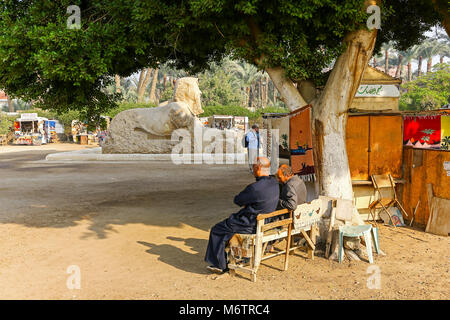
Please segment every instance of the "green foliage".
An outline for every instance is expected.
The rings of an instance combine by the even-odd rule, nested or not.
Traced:
[[[216,105],[214,106],[209,106],[203,107],[204,111],[205,112],[198,116],[203,117],[208,117],[214,115],[222,115],[243,116],[247,116],[249,119],[254,120],[260,118],[263,113],[284,113],[289,112],[287,108],[273,107],[269,107],[256,110],[258,111],[253,112],[244,107],[233,105]]]
[[[130,109],[141,108],[151,108],[156,106],[154,104],[146,103],[121,103],[116,107],[108,111],[106,114],[107,115],[113,118],[114,117],[119,113],[126,110]]]
[[[0,112],[0,135],[8,134],[11,130],[14,124],[14,120],[17,118],[13,116],[7,116],[7,115]]]
[[[427,73],[413,81],[402,84],[401,88],[408,91],[400,96],[400,110],[429,110],[436,109],[450,102],[450,64],[443,64],[438,64],[434,66],[435,71]]]
[[[174,88],[172,86],[168,85],[164,91],[162,93],[160,99],[161,102],[167,101],[172,99],[173,98]]]
[[[29,101],[40,101],[34,105],[44,108],[51,108],[58,111],[79,110],[85,118],[93,121],[109,107],[113,106],[119,95],[105,93],[102,88],[111,82],[111,77],[117,68],[130,72],[135,68],[136,62],[134,58],[131,67],[126,58],[131,53],[137,60],[142,54],[135,54],[135,48],[129,48],[127,34],[131,33],[116,10],[132,10],[117,3],[114,9],[107,5],[107,1],[60,0],[22,1],[6,0],[0,2],[0,68],[0,86],[13,97]],[[67,7],[74,4],[80,6],[82,13],[82,30],[72,30],[67,28]],[[110,10],[116,17],[115,23],[107,23],[110,16],[104,14]]]
[[[252,117],[254,113],[247,109],[241,106],[233,105],[234,106],[230,105],[225,106],[221,105],[215,105],[213,106],[205,106],[203,107],[204,111],[205,112],[198,116],[201,117],[208,117],[214,115],[224,115],[243,116]]]
[[[207,71],[202,74],[199,79],[199,86],[202,93],[202,102],[206,105],[234,105],[242,103],[242,98],[240,94],[240,88],[232,81],[235,79],[231,74],[227,73],[221,68],[215,68],[215,71]]]
[[[126,77],[145,67],[167,64],[178,69],[184,69],[192,75],[207,69],[211,62],[217,62],[228,55],[255,65],[260,69],[271,66],[284,68],[291,79],[296,80],[308,79],[324,81],[322,71],[325,67],[329,67],[342,50],[344,36],[355,29],[366,28],[367,14],[363,11],[364,0],[348,0],[344,1],[328,0],[223,0],[219,1],[203,0],[154,0],[150,1],[130,0],[42,0],[32,1],[0,0],[0,85],[12,98],[20,98],[25,101],[39,101],[38,107],[54,109],[61,113],[71,110],[78,110],[82,119],[98,123],[99,115],[116,106],[122,95],[103,89],[112,83],[114,74]],[[433,13],[431,1],[411,0],[392,0],[382,9],[383,17],[381,35],[378,42],[396,41],[405,47],[417,42],[423,32],[443,18]],[[67,9],[68,5],[78,5],[81,10],[81,30],[67,29]],[[235,100],[227,88],[219,89],[210,98],[212,102],[231,103]],[[391,6],[396,15],[389,15]]]
[[[221,1],[199,0],[180,1],[166,0],[141,1],[101,0],[92,1],[70,0],[51,0],[29,1],[1,0],[0,6],[0,85],[12,96],[28,101],[39,101],[39,107],[46,107],[61,111],[78,110],[85,119],[96,121],[96,116],[115,106],[120,96],[101,89],[112,83],[113,75],[128,76],[144,67],[155,67],[158,62],[162,64],[168,62],[179,69],[185,69],[194,74],[207,68],[210,62],[219,61],[229,53],[252,63],[264,53],[265,59],[259,68],[269,65],[280,65],[287,68],[289,75],[297,79],[314,77],[335,58],[342,46],[342,39],[347,32],[364,25],[366,15],[362,9],[363,0],[349,0],[342,5],[333,0],[309,1]],[[68,5],[78,5],[81,9],[81,30],[67,29],[67,9]],[[250,34],[255,23],[261,32],[257,39]]]
[[[59,114],[55,115],[54,119],[55,118],[58,119],[64,126],[66,129],[67,131],[67,128],[71,128],[72,122],[72,120],[80,120],[81,118],[80,113],[77,111],[72,110]]]
[[[29,113],[35,113],[40,117],[44,117],[48,119],[57,119],[57,112],[51,110],[33,109],[29,109],[24,112]]]

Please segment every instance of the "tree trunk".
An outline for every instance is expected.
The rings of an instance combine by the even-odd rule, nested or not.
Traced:
[[[251,85],[249,93],[249,100],[248,107],[251,109],[253,107],[254,91],[254,85]]]
[[[385,73],[388,74],[389,68],[389,62],[388,51],[386,48],[385,53]]]
[[[308,104],[312,102],[316,97],[316,87],[313,81],[309,80],[302,80],[304,81],[297,82],[296,85],[297,89]]]
[[[422,76],[421,75],[422,63],[423,57],[421,56],[419,56],[418,67],[418,77]]]
[[[319,194],[338,198],[353,199],[352,186],[346,148],[345,133],[348,114],[347,112],[361,81],[364,72],[370,60],[376,39],[376,29],[373,31],[359,30],[351,33],[344,39],[348,47],[337,60],[329,77],[323,92],[319,99],[312,102],[313,108],[313,129],[316,172],[319,184]],[[286,78],[283,68],[267,68],[266,70],[280,93],[282,99],[291,111],[306,105],[306,102],[291,80]]]
[[[408,62],[408,81],[411,81],[412,79],[411,66],[411,62]]]
[[[373,67],[376,68],[377,66],[377,61],[375,56],[373,59]]]
[[[164,91],[166,89],[167,83],[167,75],[165,74],[163,75],[163,79]]]
[[[120,76],[116,74],[115,77],[115,85],[116,93],[121,93],[120,78]]]
[[[431,57],[427,59],[427,73],[431,72],[432,66],[432,57]]]
[[[10,112],[14,112],[14,107],[12,99],[10,99],[10,98],[7,94],[7,99],[8,111]]]
[[[143,69],[143,71],[142,69],[139,76],[139,80],[137,85],[136,92],[139,93],[143,82],[145,77],[145,70],[147,69]]]
[[[150,102],[155,103],[153,104],[158,104],[155,93],[156,93],[156,86],[158,78],[158,68],[155,68],[153,72],[153,76],[151,88],[150,93]]]
[[[377,31],[360,30],[352,32],[344,39],[347,45],[346,49],[337,60],[329,77],[323,92],[316,104],[313,104],[314,134],[315,142],[314,146],[316,166],[319,184],[319,194],[346,199],[353,199],[352,185],[346,149],[345,133],[349,108],[360,84],[363,75],[372,54],[375,43]]]
[[[267,107],[268,101],[269,82],[269,79],[267,75],[265,77],[264,97],[264,106]]]
[[[400,75],[401,78],[401,74],[402,60],[403,56],[400,54],[399,53],[399,58],[397,67],[395,75],[396,78]]]
[[[258,100],[259,100],[258,102],[259,108],[263,108],[263,95],[262,88],[263,90],[262,78],[260,78],[258,82]]]
[[[440,64],[443,64],[444,60],[444,56],[441,55],[440,58]]]
[[[150,77],[152,70],[151,68],[147,68],[143,70],[142,69],[140,76],[138,87],[138,95],[137,102],[140,103],[142,102],[144,96],[145,90],[150,80]]]
[[[249,107],[250,101],[250,93],[251,89],[249,86],[245,88],[246,95],[246,99],[245,106],[248,107]]]
[[[280,94],[280,99],[287,105],[288,109],[292,111],[308,104],[306,102],[303,98],[297,89],[292,81],[286,77],[284,69],[280,67],[276,67],[274,68],[266,68],[266,72],[268,73],[276,88]]]
[[[274,105],[276,104],[277,100],[277,90],[273,82],[274,81],[271,81],[273,90],[273,101]]]

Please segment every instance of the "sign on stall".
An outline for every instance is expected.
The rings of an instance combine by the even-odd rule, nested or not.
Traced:
[[[38,114],[36,113],[23,113],[22,112],[20,120],[21,119],[22,120],[37,120],[38,116]]]
[[[400,93],[396,85],[360,85],[355,96],[356,97],[399,97]]]

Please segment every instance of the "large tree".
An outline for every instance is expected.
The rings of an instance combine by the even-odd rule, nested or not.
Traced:
[[[352,0],[341,1],[329,0],[165,0],[140,1],[102,0],[92,1],[58,0],[0,1],[0,86],[14,96],[37,101],[44,105],[58,110],[79,109],[87,116],[97,115],[114,102],[115,97],[106,93],[101,87],[112,81],[114,75],[127,76],[145,67],[154,68],[160,63],[187,70],[191,74],[196,74],[227,55],[244,60],[267,72],[288,108],[294,110],[309,103],[313,104],[313,122],[319,183],[323,194],[352,199],[352,190],[345,145],[345,132],[347,112],[375,46],[392,40],[398,49],[405,49],[419,41],[424,31],[445,18],[431,2],[416,0],[392,0],[380,5],[383,19],[378,43],[376,29],[368,30],[366,7],[376,1]],[[67,28],[68,5],[78,5],[81,9],[81,30]],[[311,95],[311,88],[325,85],[320,96]],[[323,72],[327,68],[331,68],[331,72]]]

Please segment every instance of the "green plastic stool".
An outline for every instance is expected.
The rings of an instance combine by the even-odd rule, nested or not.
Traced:
[[[371,264],[373,263],[372,244],[372,238],[373,236],[375,250],[378,255],[380,251],[379,246],[378,229],[369,224],[370,225],[349,226],[345,225],[339,227],[339,263],[343,262],[342,261],[343,241],[343,236],[350,237],[357,237],[364,236],[369,262]]]

